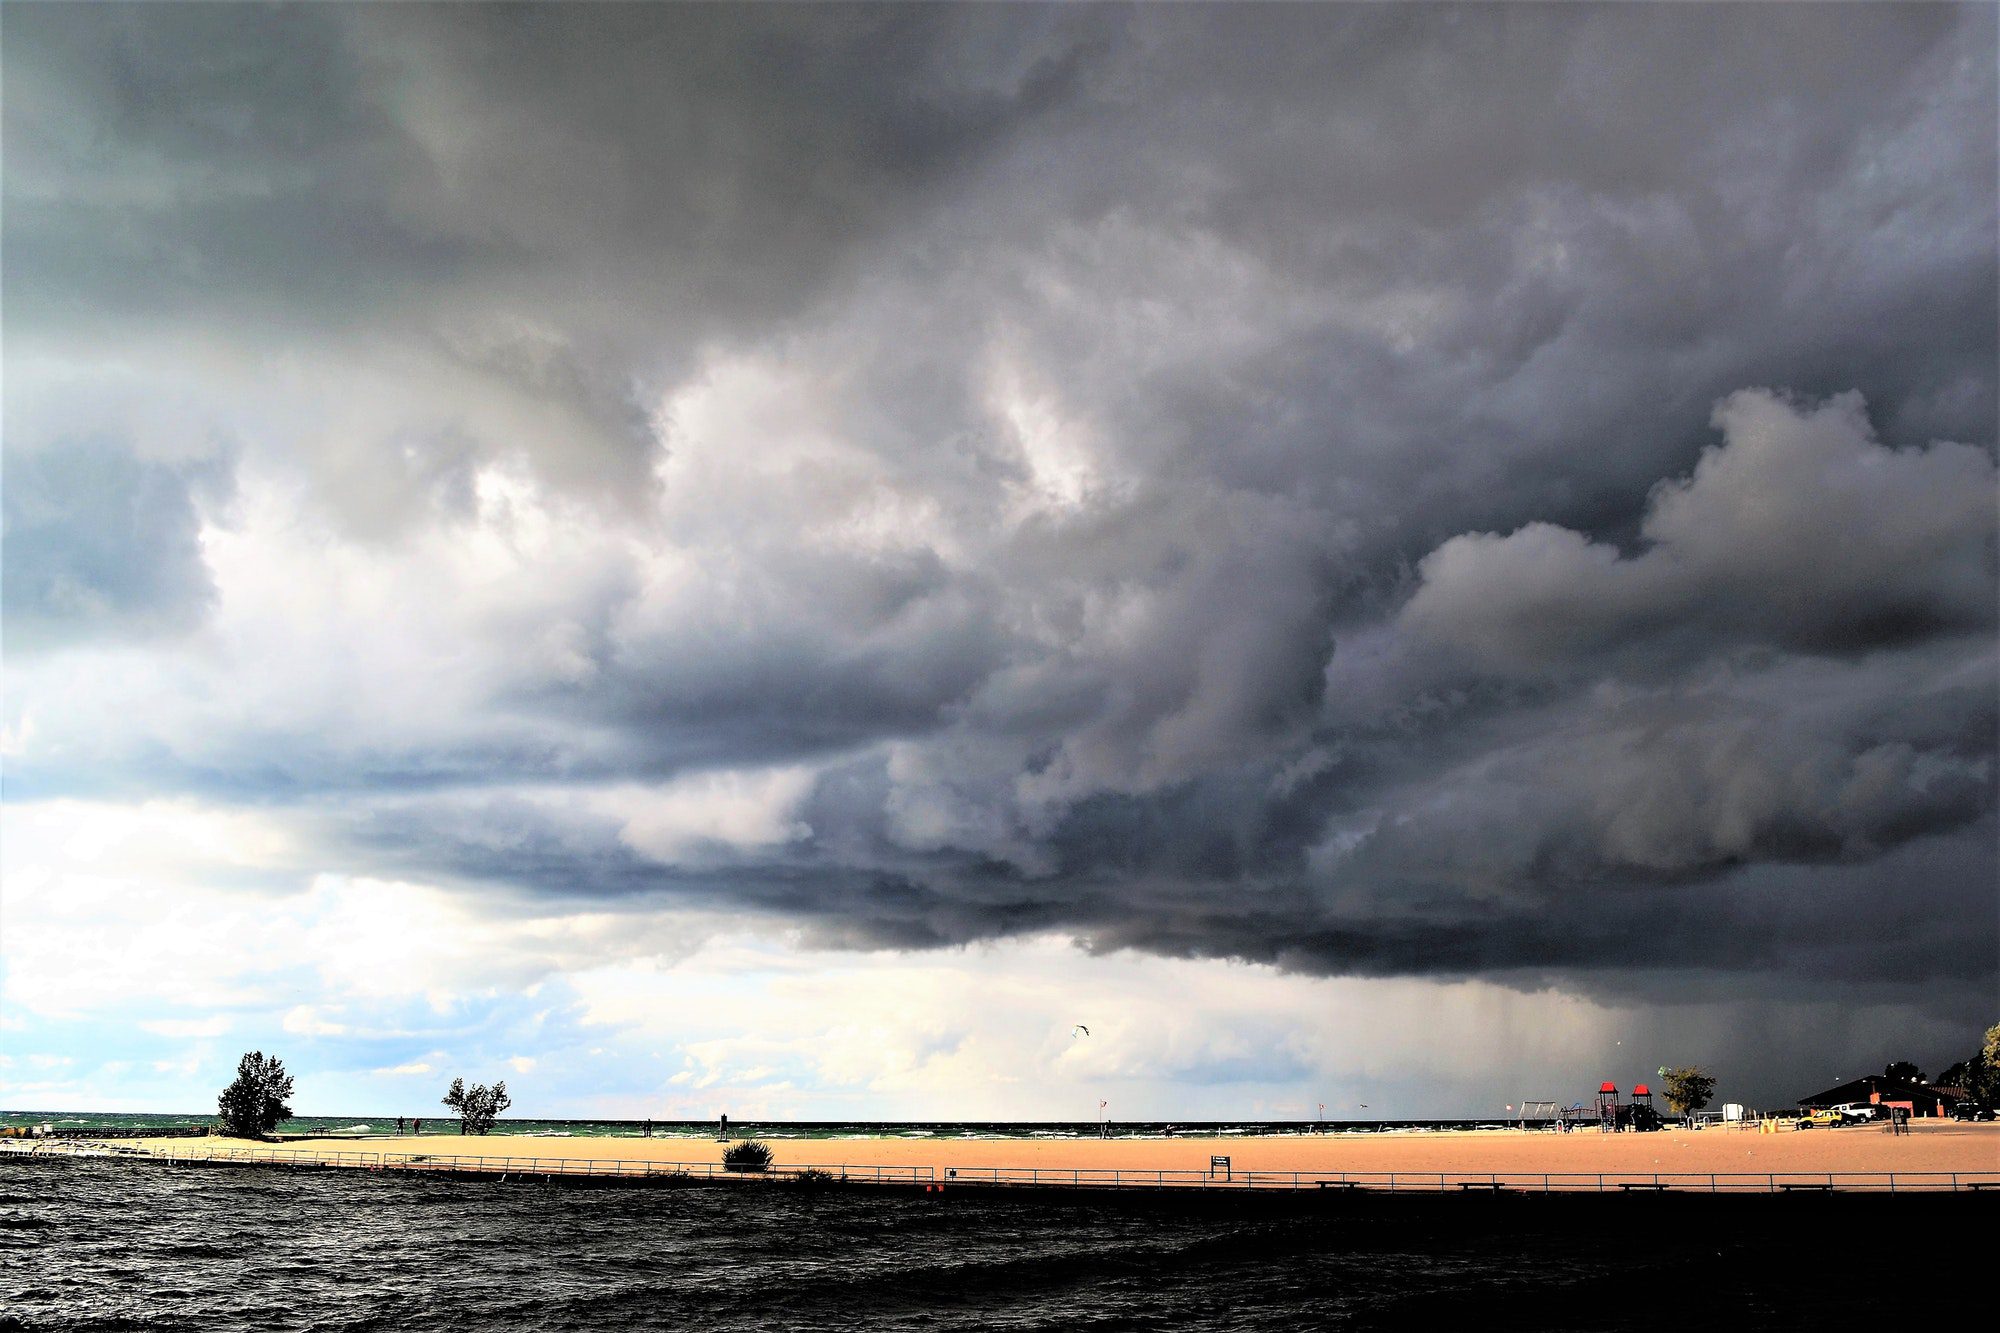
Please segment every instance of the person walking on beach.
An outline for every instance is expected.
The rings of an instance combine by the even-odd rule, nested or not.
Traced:
[[[413,1124],[412,1132],[413,1136],[420,1135],[423,1122],[421,1118],[416,1118]]]

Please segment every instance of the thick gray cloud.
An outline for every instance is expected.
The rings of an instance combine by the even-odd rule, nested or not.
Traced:
[[[1993,626],[1993,462],[1983,449],[1950,443],[1896,453],[1877,446],[1859,396],[1849,395],[1803,411],[1768,394],[1746,391],[1725,400],[1715,415],[1727,443],[1707,451],[1691,477],[1654,488],[1640,531],[1645,550],[1631,559],[1572,530],[1534,522],[1510,534],[1455,536],[1419,563],[1421,585],[1400,614],[1401,625],[1420,637],[1461,648],[1488,664],[1529,666],[1605,650],[1630,636],[1657,658],[1664,638],[1687,637],[1709,651],[1726,638],[1811,651],[1849,650]]]
[[[753,331],[812,302],[863,249],[1061,92],[1064,44],[1038,56],[1040,20],[993,34],[994,73],[1017,64],[1018,77],[972,88],[923,74],[954,38],[949,15],[892,10],[756,11],[701,7],[670,17],[635,9],[568,17],[551,8],[248,11],[229,5],[179,7],[171,16],[113,4],[79,16],[27,9],[11,23],[8,99],[10,316],[20,353],[75,340],[208,340],[327,367],[314,396],[383,396],[362,440],[329,440],[300,425],[321,498],[364,529],[411,473],[522,450],[550,480],[606,498],[645,485],[656,440],[648,420],[648,394],[686,372],[700,344]]]
[[[214,592],[198,543],[198,496],[213,502],[226,474],[213,467],[186,467],[138,458],[111,440],[88,438],[62,441],[53,449],[16,458],[7,469],[4,500],[5,546],[4,584],[0,586],[8,643],[17,651],[100,637],[144,637],[188,630],[199,622]]]
[[[1968,1021],[1993,992],[1995,933],[1995,15],[1983,7],[367,7],[45,7],[9,11],[5,94],[9,705],[39,738],[9,765],[15,795],[173,790],[294,809],[330,863],[548,902],[693,903],[779,914],[841,943],[925,946],[1052,928],[1105,947],[1253,958],[1321,972],[1484,974],[1629,992],[1692,968],[1717,988],[1896,991],[1927,970],[1931,1012]],[[103,643],[152,629],[158,683],[140,699]],[[235,474],[236,502],[190,500],[189,477]]]

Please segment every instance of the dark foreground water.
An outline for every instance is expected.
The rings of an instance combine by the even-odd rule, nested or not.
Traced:
[[[1186,1198],[844,1191],[761,1183],[707,1188],[602,1188],[236,1168],[173,1168],[119,1161],[0,1161],[0,1330],[611,1330],[622,1329],[1229,1330],[1318,1328],[1647,1329],[1721,1320],[1761,1329],[1816,1326],[1929,1306],[1964,1282],[1943,1256],[1992,1231],[1993,1203],[1974,1197],[1711,1198]]]

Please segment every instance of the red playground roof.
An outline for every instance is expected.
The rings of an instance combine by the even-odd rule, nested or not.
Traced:
[[[1640,1084],[1635,1086],[1632,1090],[1633,1096],[1651,1096],[1648,1086],[1644,1084]]]
[[[1616,1093],[1618,1090],[1613,1082],[1606,1081],[1600,1086],[1599,1093]]]

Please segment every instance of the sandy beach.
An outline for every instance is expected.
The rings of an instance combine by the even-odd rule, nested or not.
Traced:
[[[1765,1133],[1729,1128],[1615,1134],[1516,1130],[1150,1139],[990,1139],[856,1138],[769,1140],[777,1167],[897,1167],[1034,1169],[1064,1171],[1207,1171],[1211,1155],[1227,1155],[1235,1172],[1589,1174],[1723,1174],[1747,1172],[2000,1172],[2000,1124],[1919,1123],[1905,1136],[1874,1126]],[[281,1150],[303,1154],[354,1152],[697,1164],[718,1162],[723,1144],[710,1140],[683,1138],[587,1138],[427,1135],[421,1138],[387,1136],[327,1138],[284,1143]],[[134,1139],[129,1145],[165,1155],[273,1148],[239,1139]]]

